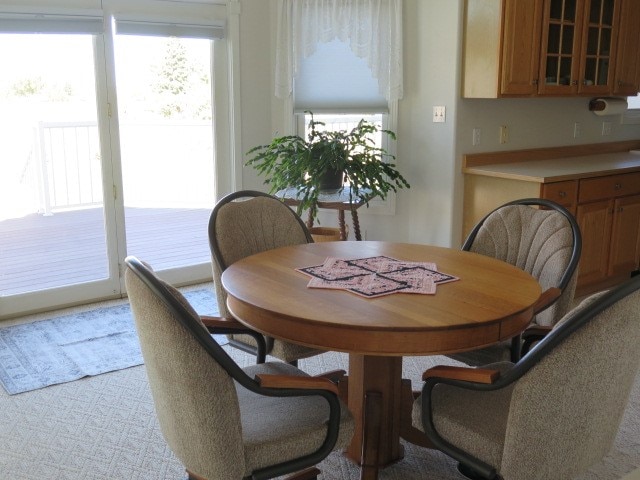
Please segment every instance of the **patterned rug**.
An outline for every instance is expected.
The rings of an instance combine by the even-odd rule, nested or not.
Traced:
[[[97,309],[26,324],[12,326],[0,329],[0,382],[9,394],[16,394],[104,373],[139,365],[143,363],[135,327],[128,303]],[[185,296],[200,314],[217,314],[217,306],[213,290],[203,289],[187,292]],[[220,343],[226,343],[226,336],[215,336]]]

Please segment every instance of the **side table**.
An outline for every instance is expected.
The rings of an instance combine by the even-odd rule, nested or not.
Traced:
[[[350,200],[350,188],[346,187],[333,192],[321,192],[317,204],[317,208],[330,209],[337,210],[341,240],[346,240],[347,236],[346,232],[345,211],[349,210],[351,213],[355,239],[359,241],[362,240],[357,211],[357,209],[366,203],[369,198],[370,189],[360,189],[359,196],[355,196]],[[296,206],[300,204],[298,188],[291,187],[277,192],[275,196],[283,200],[285,204],[292,206]],[[306,224],[308,228],[313,228],[313,219],[310,211]]]

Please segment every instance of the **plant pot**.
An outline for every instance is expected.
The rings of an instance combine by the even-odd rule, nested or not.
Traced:
[[[320,179],[320,191],[336,191],[342,188],[343,184],[344,172],[341,170],[329,170],[324,173]]]
[[[309,229],[309,231],[315,243],[333,241],[337,241],[341,240],[341,233],[339,228],[327,227],[313,227]]]

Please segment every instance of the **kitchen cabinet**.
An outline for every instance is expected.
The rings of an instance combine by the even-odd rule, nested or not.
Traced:
[[[576,94],[605,95],[612,92],[614,75],[615,49],[617,42],[619,13],[621,0],[545,0],[542,39],[542,52],[539,94],[544,95],[569,95]]]
[[[630,274],[640,268],[640,151],[620,151],[615,149],[626,147],[638,150],[640,141],[611,143],[610,152],[594,150],[609,148],[606,144],[473,154],[464,156],[463,239],[476,222],[490,211],[508,201],[528,197],[539,197],[557,202],[574,214],[581,230],[583,242],[577,289],[579,296],[610,287],[629,278]],[[585,153],[594,148],[593,154]]]
[[[571,96],[575,95],[602,96],[631,90],[640,74],[639,70],[640,28],[640,3],[636,0],[467,0],[465,4],[465,25],[463,55],[463,96],[467,98],[485,98],[539,96]]]
[[[561,205],[571,212],[575,217],[576,213],[576,209],[578,188],[578,180],[569,180],[567,181],[544,183],[541,186],[541,190],[540,194],[541,198],[553,201]]]
[[[606,280],[608,273],[608,258],[611,233],[612,217],[612,202],[606,200],[578,206],[576,219],[580,227],[583,240],[583,245],[579,269],[579,282],[581,286],[597,284]]]
[[[638,268],[638,243],[640,239],[640,172],[598,177],[580,180],[577,219],[583,235],[583,262],[581,259],[579,281],[581,286],[596,285],[606,283],[608,279],[627,275]]]
[[[638,8],[638,0],[622,0],[620,18],[619,31],[613,94],[621,96],[635,96],[640,90],[640,8]]]
[[[625,197],[615,200],[613,208],[613,220],[611,242],[611,248],[609,256],[609,262],[608,275],[615,276],[620,275],[624,275],[629,272],[637,269],[640,264],[640,194],[635,196]]]
[[[504,96],[528,96],[537,93],[537,81],[539,67],[542,0],[467,0],[465,4],[465,21],[463,67],[463,96],[470,98],[494,98]]]

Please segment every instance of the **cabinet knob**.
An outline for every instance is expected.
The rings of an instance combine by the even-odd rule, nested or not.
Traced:
[[[560,198],[565,198],[567,195],[568,194],[564,191],[560,191],[558,194]]]
[[[571,83],[571,85],[576,86],[574,85],[578,85],[578,81],[577,80],[573,80]]]
[[[622,184],[620,183],[616,183],[614,186],[614,190],[620,190],[622,188]]]
[[[538,85],[538,79],[533,79],[532,81],[532,85]]]

